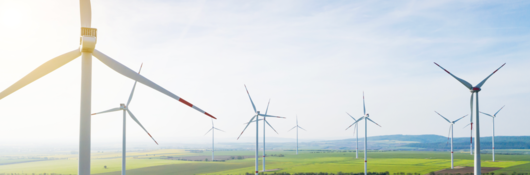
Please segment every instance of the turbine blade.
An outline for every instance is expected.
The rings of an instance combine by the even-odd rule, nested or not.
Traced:
[[[9,87],[0,93],[0,99],[2,99],[14,92],[20,89],[38,79],[57,69],[62,66],[76,58],[80,56],[81,52],[77,49],[72,51],[71,51],[54,58],[46,62],[40,66]]]
[[[449,74],[456,79],[465,86],[469,89],[471,90],[473,87],[470,83],[462,79],[457,77],[438,64],[435,61],[434,64],[435,64]]]
[[[488,116],[493,117],[495,116],[488,114],[481,111],[479,112],[481,113]]]
[[[133,88],[129,97],[128,101],[126,105],[128,107],[132,99],[135,89],[137,82],[138,81],[135,81],[133,87]],[[139,75],[142,68],[143,64],[144,63],[142,63],[140,68],[138,72]]]
[[[99,112],[91,114],[92,115],[102,114],[105,113],[119,111],[123,109],[121,108],[117,107],[119,108],[115,108]]]
[[[462,128],[465,128],[471,125],[471,123],[468,123],[467,125]]]
[[[347,112],[346,111],[347,115],[349,115],[354,121],[358,121],[356,119]]]
[[[451,121],[450,121],[446,118],[437,112],[435,110],[435,114],[436,113],[443,118],[448,122],[451,123]]]
[[[350,128],[350,127],[354,125],[366,117],[362,117],[360,118],[349,126],[349,127],[346,128],[346,130]]]
[[[507,63],[505,63],[502,65],[487,77],[481,82],[475,87],[481,88],[482,85],[495,73],[505,65]]]
[[[158,143],[156,141],[150,134],[143,126],[133,114],[127,107],[126,110],[129,115],[142,129],[151,137],[154,142],[158,145]]]
[[[298,125],[299,128],[305,131],[308,131],[303,128],[299,126]]]
[[[285,117],[278,116],[268,115],[263,114],[259,114],[259,116],[268,117],[282,118],[286,119],[285,118]]]
[[[502,108],[498,110],[494,115],[495,117],[504,107],[505,106],[501,107]]]
[[[215,117],[190,103],[158,85],[127,67],[116,61],[108,56],[97,50],[94,50],[93,55],[106,65],[117,72],[127,77],[137,81],[158,91],[194,109],[212,118],[216,119]]]
[[[265,115],[267,115],[270,102],[270,98],[269,101],[267,105],[266,112],[265,110]]]
[[[381,127],[381,126],[369,118],[365,118],[377,125]]]
[[[288,132],[296,128],[298,126],[295,126],[289,130],[288,131]]]
[[[446,143],[446,147],[448,144],[450,139],[450,135],[452,124],[449,128],[449,131],[447,139],[448,137],[448,139]]]
[[[278,134],[280,134],[268,123],[269,122],[265,120],[266,124],[271,128]]]
[[[226,132],[217,128],[213,128],[216,130],[223,132]]]
[[[364,90],[363,93],[363,110],[365,117],[366,115],[365,102],[364,94]]]
[[[466,115],[452,122],[455,123],[460,120],[466,117],[467,116],[469,115]]]
[[[215,128],[212,128],[206,132],[205,135],[206,135]]]
[[[247,88],[246,85],[244,85],[247,93],[251,102],[253,108],[255,113],[257,113],[256,107],[255,106],[252,100]]]
[[[80,0],[80,11],[81,23],[81,27],[86,27],[90,28],[91,26],[91,5],[90,0]]]
[[[252,123],[256,122],[256,120],[253,120],[250,122],[243,123],[245,124]],[[258,121],[262,121],[264,119],[258,119]]]
[[[252,117],[250,121],[249,121],[244,129],[238,137],[237,140],[238,140],[247,128],[250,124],[253,119],[257,117],[256,115]]]

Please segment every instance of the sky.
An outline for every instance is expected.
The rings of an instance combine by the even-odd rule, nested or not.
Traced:
[[[142,75],[218,118],[215,122],[216,127],[227,131],[215,133],[219,141],[234,142],[254,113],[244,87],[246,85],[258,110],[264,111],[270,98],[269,114],[283,116],[287,119],[269,119],[270,123],[280,134],[267,127],[267,137],[294,138],[296,133],[287,131],[293,127],[297,116],[300,125],[308,131],[300,131],[299,138],[307,140],[352,138],[353,130],[345,130],[353,121],[346,112],[357,118],[363,115],[363,91],[366,99],[366,110],[381,127],[368,123],[368,136],[401,134],[412,135],[431,134],[448,135],[449,124],[433,111],[437,111],[452,121],[469,113],[470,91],[434,64],[436,62],[464,80],[476,85],[502,64],[507,64],[484,84],[479,97],[481,112],[494,113],[505,105],[495,122],[497,136],[530,135],[527,125],[530,121],[527,106],[530,102],[530,48],[530,1],[459,1],[455,0],[425,1],[352,1],[282,0],[260,1],[199,0],[193,1],[146,0],[92,0],[92,27],[99,29],[96,49],[136,71],[143,62]],[[80,28],[79,2],[68,0],[0,0],[0,89],[5,89],[43,63],[59,55],[78,48]],[[79,136],[80,78],[81,62],[78,58],[0,101],[0,145],[78,144]],[[211,138],[204,135],[212,125],[210,118],[140,83],[129,108],[162,147],[170,143],[209,143]],[[92,84],[92,111],[96,112],[118,107],[120,103],[126,103],[134,81],[115,72],[94,58]],[[117,112],[92,117],[92,147],[102,143],[121,144],[122,112]],[[155,144],[135,122],[127,119],[127,139],[132,142]],[[492,136],[492,119],[481,114],[481,136]],[[468,117],[455,124],[454,137],[468,137],[470,132],[463,128],[469,121]],[[242,137],[254,138],[255,126],[251,124]],[[364,135],[364,125],[358,127]]]

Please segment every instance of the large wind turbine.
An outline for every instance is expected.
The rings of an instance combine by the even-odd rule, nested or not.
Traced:
[[[495,160],[495,156],[494,143],[495,139],[494,141],[495,133],[495,118],[498,116],[496,116],[500,111],[501,110],[505,107],[504,106],[502,107],[493,115],[491,115],[483,112],[479,112],[486,115],[492,117],[493,122],[492,131],[492,159],[493,163]]]
[[[453,125],[458,121],[467,116],[467,115],[464,116],[454,121],[452,121],[452,122],[437,112],[435,111],[438,115],[445,119],[446,121],[450,123],[450,127],[451,143],[451,169],[454,169],[453,148]]]
[[[296,115],[296,126],[295,126],[288,131],[290,131],[296,128],[296,155],[298,155],[298,129],[303,129],[301,130],[307,131],[298,125],[298,120]]]
[[[208,130],[208,131],[205,135],[209,133],[211,130],[212,132],[212,161],[214,161],[214,134],[215,130],[221,131],[224,132],[224,131],[219,129],[214,126],[214,123],[212,118],[212,126],[210,130]]]
[[[479,92],[481,91],[481,87],[489,78],[506,64],[506,62],[502,65],[478,84],[474,87],[468,82],[462,79],[457,77],[439,65],[435,62],[434,64],[435,64],[457,80],[465,86],[471,91],[471,100],[470,102],[471,106],[471,111],[470,115],[471,121],[471,129],[472,131],[473,119],[473,95],[476,94],[476,101],[475,107],[476,105],[476,110],[475,115],[476,113],[475,121],[476,119],[475,136],[475,143],[474,170],[474,174],[479,175],[481,174],[481,169],[480,148],[480,144],[479,111]]]
[[[365,123],[365,129],[364,146],[364,161],[365,159],[364,167],[365,175],[367,175],[367,121],[370,121],[375,124],[381,127],[381,126],[369,118],[369,114],[367,112],[366,114],[365,104],[364,95],[364,91],[363,93],[363,106],[364,116],[362,117],[352,124],[352,125],[355,124],[364,119]],[[351,128],[351,125],[350,126]]]
[[[260,112],[256,110],[256,108],[253,102],[246,86],[245,84],[245,88],[251,102],[253,109],[255,113],[254,115],[247,124],[246,126],[240,135],[237,139],[239,139],[249,125],[254,121],[255,121],[256,125],[256,139],[255,158],[255,175],[258,175],[259,171],[258,170],[258,163],[259,157],[258,159],[259,150],[258,146],[259,142],[258,140],[259,134],[258,130],[259,124],[259,116],[264,117],[269,117],[282,118],[286,118],[284,117],[276,116],[265,114],[260,114]],[[255,119],[257,120],[254,120]]]
[[[263,119],[258,119],[258,121],[264,121],[263,124],[263,159],[262,164],[263,164],[262,168],[264,172],[266,169],[266,160],[265,162],[266,154],[265,148],[266,144],[265,133],[266,128],[265,124],[266,124],[278,134],[278,132],[267,122],[266,117],[263,117]],[[269,103],[270,105],[270,99],[266,109],[265,115],[267,115],[268,111]],[[256,121],[254,120],[251,123]],[[244,123],[247,124],[249,123]]]
[[[354,124],[350,125],[347,129],[346,127],[346,130],[350,128],[351,126],[355,125],[354,132],[354,133],[356,136],[356,160],[358,157],[358,124],[356,119],[348,113],[347,114],[354,120]]]
[[[54,58],[43,64],[15,83],[0,93],[0,100],[5,97],[38,79],[66,64],[80,56],[82,57],[81,78],[80,132],[79,143],[79,152],[78,175],[89,175],[90,171],[91,119],[91,94],[92,72],[92,55],[115,71],[127,77],[139,82],[179,101],[210,117],[216,118],[176,95],[165,89],[139,74],[106,55],[95,48],[97,39],[97,28],[91,28],[91,7],[90,0],[80,0],[81,28],[80,44],[79,48],[73,50]]]
[[[125,175],[126,173],[126,113],[129,113],[130,117],[150,136],[157,145],[159,144],[156,141],[142,125],[129,109],[129,105],[132,99],[137,81],[135,81],[131,93],[129,97],[126,105],[124,104],[120,104],[120,107],[107,110],[101,112],[93,113],[92,115],[102,114],[105,113],[119,111],[123,111],[123,128],[122,147],[122,173],[120,174]],[[142,66],[141,66],[139,71],[138,72],[139,75],[142,67]]]

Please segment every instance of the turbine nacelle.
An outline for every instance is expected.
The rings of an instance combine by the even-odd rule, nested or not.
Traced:
[[[80,46],[80,51],[83,52],[87,52],[91,53],[94,51],[97,40],[97,29],[95,28],[82,27],[81,29]]]
[[[125,104],[121,103],[120,105],[120,109],[125,110],[126,108]]]
[[[473,87],[471,90],[471,92],[477,92],[481,91],[481,88],[477,87]]]

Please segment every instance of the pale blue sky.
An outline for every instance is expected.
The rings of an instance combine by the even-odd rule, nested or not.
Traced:
[[[294,118],[298,114],[301,126],[307,129],[300,137],[307,139],[336,139],[352,137],[351,131],[343,131],[352,121],[344,112],[357,116],[362,116],[362,92],[365,91],[368,112],[383,128],[369,125],[369,136],[397,134],[447,134],[448,124],[434,113],[434,109],[452,120],[469,113],[469,91],[432,63],[437,62],[453,73],[475,85],[505,62],[506,66],[488,80],[480,94],[481,111],[493,113],[506,104],[496,123],[497,135],[530,135],[527,127],[530,117],[526,110],[530,100],[530,82],[527,77],[530,73],[530,2],[524,1],[239,1],[114,1],[92,0],[92,26],[98,29],[97,49],[135,70],[144,62],[143,75],[217,117],[217,126],[229,132],[218,134],[220,140],[235,140],[253,113],[242,84],[246,84],[258,108],[264,112],[268,98],[272,99],[269,113],[289,118],[270,121],[281,135],[267,134],[276,137],[293,137],[294,133],[285,132],[294,125]],[[79,41],[79,5],[77,1],[0,0],[0,89],[4,89],[47,60],[78,47]],[[78,142],[79,118],[80,60],[76,60],[0,101],[0,140],[15,143],[51,140],[74,144]],[[168,142],[211,141],[203,134],[210,128],[210,120],[205,116],[143,85],[139,85],[130,108],[162,146]],[[127,100],[133,82],[94,60],[93,91],[93,112],[115,107]],[[121,112],[94,117],[92,125],[93,143],[108,141],[121,142]],[[129,119],[128,138],[132,141],[153,142]],[[482,136],[491,136],[491,119],[482,116]],[[455,125],[455,136],[462,137],[469,136],[469,130],[461,129],[469,119]],[[254,127],[249,129],[244,136],[253,137]]]

